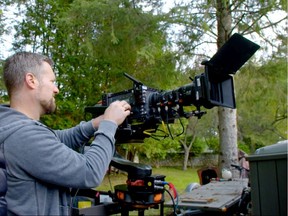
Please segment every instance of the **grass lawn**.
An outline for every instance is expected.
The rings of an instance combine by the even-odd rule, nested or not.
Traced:
[[[199,179],[197,173],[197,169],[191,168],[187,168],[187,170],[183,171],[181,167],[162,167],[158,168],[153,168],[152,171],[152,175],[165,175],[165,181],[171,183],[175,186],[176,189],[178,194],[180,194],[184,192],[186,187],[191,183],[195,182],[199,183]],[[96,190],[101,191],[110,191],[114,192],[114,186],[117,185],[122,184],[126,184],[127,177],[127,173],[119,172],[121,173],[115,173],[107,174],[104,179],[102,183],[99,187],[96,188]],[[159,210],[157,209],[150,209],[145,211],[144,215],[159,215]],[[165,207],[164,209],[165,215],[167,215],[171,214],[172,210],[172,208]],[[171,200],[167,192],[164,193],[165,197],[165,201],[169,201]],[[138,215],[138,211],[134,211],[129,213],[129,215]],[[166,189],[168,189],[168,186],[166,186]]]

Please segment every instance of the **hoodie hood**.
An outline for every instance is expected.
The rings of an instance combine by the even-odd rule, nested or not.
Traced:
[[[12,134],[19,129],[23,127],[23,124],[30,122],[31,122],[31,119],[30,119],[25,115],[19,112],[12,108],[11,108],[7,105],[0,105],[0,144],[3,143],[4,140]]]

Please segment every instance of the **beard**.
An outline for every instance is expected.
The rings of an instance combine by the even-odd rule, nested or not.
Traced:
[[[45,115],[46,114],[51,114],[55,112],[56,112],[57,107],[56,105],[55,98],[53,97],[48,101],[41,101],[41,105],[43,109]]]

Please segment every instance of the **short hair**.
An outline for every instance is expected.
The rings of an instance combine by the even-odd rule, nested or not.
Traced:
[[[45,62],[46,62],[53,67],[53,61],[48,57],[44,55],[30,52],[18,52],[11,56],[6,59],[3,69],[3,77],[4,83],[7,89],[9,97],[14,92],[20,87],[23,85],[25,77],[26,74],[30,72],[34,74],[36,78],[40,78],[43,71],[41,67],[44,61]]]

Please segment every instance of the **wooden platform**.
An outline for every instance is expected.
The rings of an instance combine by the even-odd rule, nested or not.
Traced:
[[[242,193],[243,188],[247,186],[248,179],[234,179],[236,180],[224,181],[226,180],[218,181],[212,181],[209,183],[191,191],[192,192],[187,192],[179,196],[178,207],[193,209],[203,210],[208,211],[216,211],[225,212],[234,204],[239,201]],[[169,201],[164,205],[172,207],[172,203],[173,202]]]

